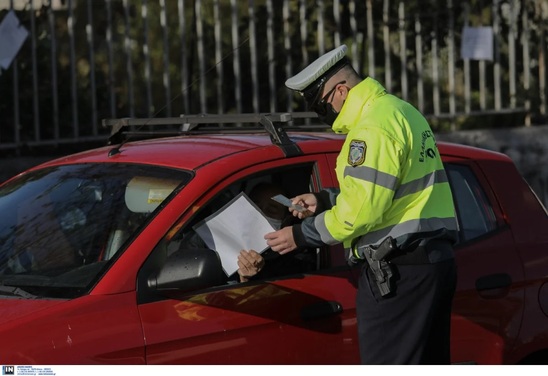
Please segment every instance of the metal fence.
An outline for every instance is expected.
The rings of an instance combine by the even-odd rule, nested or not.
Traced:
[[[302,100],[284,87],[284,81],[323,53],[343,43],[348,44],[351,61],[359,72],[377,79],[390,91],[410,101],[428,116],[437,130],[452,130],[478,126],[530,125],[537,116],[545,118],[547,111],[546,43],[548,34],[548,5],[546,0],[492,0],[446,1],[426,0],[408,1],[394,0],[116,0],[0,0],[0,23],[12,10],[29,35],[8,68],[0,71],[0,149],[19,149],[26,146],[65,144],[104,139],[107,131],[100,127],[102,118],[176,116],[181,114],[304,111]],[[491,56],[476,61],[470,49],[487,47],[464,39],[464,27],[487,27],[493,34],[487,42],[493,43]]]

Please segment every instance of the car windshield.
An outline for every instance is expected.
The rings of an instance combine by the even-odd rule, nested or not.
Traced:
[[[82,164],[51,167],[26,173],[0,186],[0,296],[63,298],[73,298],[86,293],[108,267],[109,263],[123,250],[174,192],[191,180],[191,174],[187,172],[145,165],[125,164]]]

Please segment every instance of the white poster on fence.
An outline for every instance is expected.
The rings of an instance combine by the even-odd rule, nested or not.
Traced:
[[[492,27],[464,27],[462,32],[461,51],[461,55],[462,59],[483,60],[493,61],[493,31]]]
[[[0,23],[0,67],[4,69],[8,69],[28,35],[28,31],[20,22],[13,10],[10,10]]]

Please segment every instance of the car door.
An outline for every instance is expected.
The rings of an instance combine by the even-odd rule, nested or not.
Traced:
[[[504,353],[510,349],[518,334],[523,312],[524,291],[518,286],[524,278],[521,260],[518,255],[510,227],[506,223],[499,207],[486,179],[477,165],[469,159],[443,156],[454,197],[460,229],[460,243],[454,248],[458,269],[458,278],[457,289],[453,304],[451,339],[452,363],[500,364],[503,360]],[[332,172],[336,166],[336,156],[332,155],[328,159]]]
[[[154,254],[160,254],[161,242],[140,273],[138,306],[146,340],[146,355],[148,364],[352,364],[359,362],[355,308],[355,277],[339,255],[332,257],[329,249],[317,249],[318,268],[313,271],[256,280],[246,283],[229,283],[179,299],[173,299],[146,292],[146,277],[154,266]],[[229,177],[220,177],[220,182],[207,191],[193,207],[205,209],[209,203],[223,197],[222,193],[239,184],[244,190],[246,178],[294,166],[309,167],[309,189],[333,185],[325,155],[319,154],[291,158],[247,168]],[[194,213],[185,213],[177,225],[168,234],[184,230],[193,220]],[[289,180],[295,185],[304,174],[295,174]],[[167,239],[168,247],[175,243]]]
[[[444,160],[455,201],[460,230],[460,240],[455,249],[458,272],[457,289],[453,304],[451,339],[453,363],[504,364],[504,355],[512,346],[518,334],[522,319],[524,302],[524,290],[519,287],[524,278],[522,264],[517,252],[511,229],[506,223],[489,185],[478,166],[470,160],[452,157]]]

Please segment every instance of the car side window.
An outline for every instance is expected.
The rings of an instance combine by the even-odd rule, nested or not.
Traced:
[[[154,258],[160,258],[157,260],[166,260],[176,253],[184,254],[187,250],[209,248],[192,227],[220,209],[241,192],[246,193],[267,218],[274,228],[290,225],[300,220],[292,216],[288,209],[269,198],[276,194],[283,194],[287,197],[292,197],[309,191],[311,177],[314,172],[313,163],[276,170],[270,170],[251,175],[222,188],[215,196],[202,206],[188,223],[178,223],[158,245],[153,252]],[[270,250],[266,250],[262,255],[265,260],[265,266],[257,275],[251,278],[257,280],[275,278],[287,275],[310,272],[318,269],[320,257],[317,249],[302,249],[282,256]],[[226,283],[239,283],[239,276],[237,272],[232,275],[226,276]]]
[[[460,242],[465,242],[479,237],[495,230],[497,226],[495,214],[484,190],[474,173],[468,166],[448,163],[445,166],[451,187],[454,199],[456,212],[460,230],[459,231]]]

